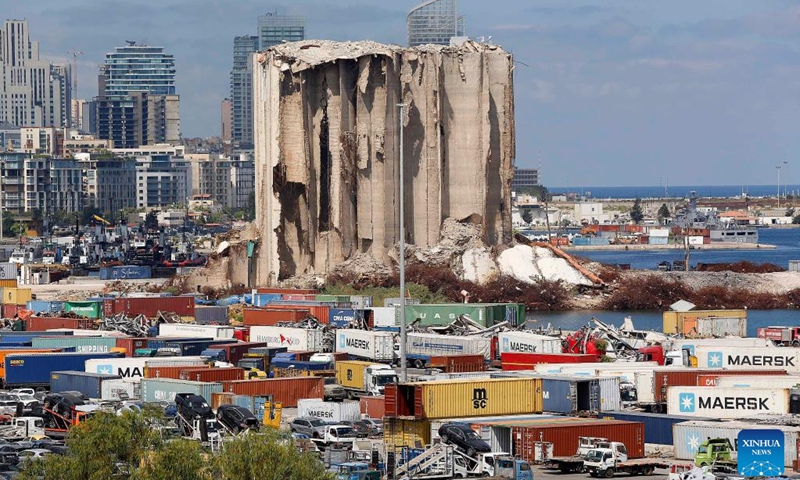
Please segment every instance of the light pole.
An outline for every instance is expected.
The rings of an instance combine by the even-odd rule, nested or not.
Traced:
[[[781,193],[780,189],[781,181],[781,174],[780,176],[782,165],[778,165],[775,167],[777,171],[777,177],[778,181],[777,186],[777,205],[779,209],[780,207],[780,203]]]
[[[403,382],[407,381],[407,359],[406,346],[407,342],[405,289],[405,237],[404,214],[404,144],[403,140],[404,134],[404,116],[406,104],[397,104],[400,110],[399,121],[399,234],[400,237],[399,241],[400,309],[400,361],[401,373],[400,377]]]
[[[788,180],[786,183],[785,181],[783,186],[784,190],[783,195],[785,199],[787,196],[787,188]],[[783,166],[786,166],[787,170],[787,175],[788,173],[788,161],[783,161]]]

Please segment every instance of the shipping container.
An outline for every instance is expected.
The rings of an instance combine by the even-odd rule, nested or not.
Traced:
[[[585,379],[551,376],[541,377],[542,385],[542,405],[543,411],[570,415],[582,412],[595,412],[600,411],[601,404],[600,399],[601,394],[599,382],[595,379]]]
[[[698,368],[726,368],[743,370],[748,369],[779,368],[792,372],[800,372],[800,349],[796,348],[758,347],[729,347],[722,342],[715,346],[696,346],[695,351]]]
[[[445,373],[457,373],[486,371],[486,363],[483,355],[446,355],[444,356],[431,356],[428,362],[428,366],[438,369]]]
[[[31,288],[9,287],[4,287],[2,290],[2,303],[5,304],[20,305],[25,306],[27,302],[32,299],[32,292]]]
[[[41,313],[50,314],[57,313],[63,310],[63,306],[64,302],[60,301],[50,300],[29,300],[26,304],[26,309],[34,312],[35,313]]]
[[[544,419],[540,421],[522,422],[516,422],[506,425],[500,424],[511,436],[513,447],[513,454],[532,463],[535,456],[535,447],[538,442],[549,442],[553,444],[553,456],[567,456],[574,455],[578,447],[580,436],[608,438],[610,441],[621,442],[627,447],[628,457],[632,459],[644,457],[644,424],[640,422],[628,422],[613,420],[600,420],[584,418],[571,418],[567,417],[562,420]]]
[[[298,417],[308,417],[308,416],[320,418],[328,422],[356,421],[360,419],[360,406],[358,401],[327,402],[317,399],[299,399],[297,409],[297,413]]]
[[[101,400],[113,401],[141,399],[140,385],[141,387],[140,381],[128,378],[129,379],[106,380],[101,383]]]
[[[5,365],[5,386],[13,387],[20,386],[45,386],[50,384],[50,374],[55,368],[69,370],[81,371],[84,367],[85,361],[98,358],[119,358],[120,355],[112,353],[75,353],[53,352],[51,353],[21,353],[7,354],[4,359]]]
[[[673,425],[692,420],[696,420],[696,417],[692,417],[632,411],[618,411],[616,412],[604,412],[599,414],[598,418],[609,420],[616,420],[636,422],[644,423],[645,443],[661,445],[673,445]]]
[[[430,333],[407,333],[406,353],[412,355],[435,356],[457,354],[481,354],[489,362],[492,358],[492,339],[478,336],[458,336],[442,335]]]
[[[150,365],[146,363],[144,374],[144,378],[159,378],[180,379],[181,372],[186,369],[192,369],[202,367],[202,366],[195,363],[191,363],[185,364],[175,363],[163,365]],[[209,365],[207,368],[211,368]]]
[[[3,304],[1,309],[3,318],[10,319],[16,318],[19,311],[25,308],[25,305]]]
[[[317,302],[294,302],[274,301],[269,304],[269,310],[308,311],[307,315],[302,317],[300,320],[305,319],[308,315],[318,320],[319,323],[327,324],[330,317],[330,310],[337,307],[333,303],[324,305]],[[293,315],[298,317],[298,312]],[[274,323],[270,323],[269,325],[274,325]],[[272,314],[273,318],[276,314]]]
[[[357,328],[357,323],[364,320],[364,314],[363,310],[344,309],[340,309],[330,309],[329,314],[329,319],[328,324],[334,328],[348,328],[350,327]]]
[[[222,391],[222,385],[219,383],[199,382],[176,379],[156,378],[143,378],[141,381],[141,399],[145,402],[173,402],[177,393],[189,393],[201,396],[209,402],[213,393]]]
[[[336,351],[345,353],[355,358],[360,358],[372,360],[380,362],[392,362],[395,356],[394,345],[394,334],[390,332],[371,331],[348,329],[341,329],[336,331]]]
[[[545,374],[553,374],[560,373],[572,375],[597,375],[607,371],[622,371],[631,370],[629,371],[657,368],[658,364],[655,362],[601,362],[597,363],[539,364],[534,367],[534,371]]]
[[[729,439],[732,445],[737,449],[737,439],[741,431],[747,429],[778,429],[784,433],[783,451],[784,455],[784,467],[792,467],[797,459],[797,446],[800,439],[800,427],[774,424],[756,425],[748,422],[738,421],[715,422],[711,421],[688,421],[673,425],[673,442],[675,458],[681,460],[693,460],[700,444],[708,438],[718,438]],[[734,458],[737,452],[733,452]]]
[[[125,266],[101,267],[99,271],[99,276],[101,280],[120,280],[143,279],[152,278],[152,270],[150,266],[141,266],[127,265]]]
[[[281,294],[274,294],[256,293],[251,296],[253,306],[258,307],[265,307],[269,305],[273,301],[281,299]]]
[[[183,380],[190,380],[204,382],[217,382],[237,380],[245,380],[245,373],[244,368],[232,367],[230,368],[194,368],[182,370],[179,374],[179,378]]]
[[[18,272],[17,264],[8,262],[0,263],[0,280],[7,281],[11,281],[16,282],[17,278]],[[9,286],[15,286],[14,284]]]
[[[289,288],[267,287],[260,287],[254,290],[255,293],[264,294],[293,295],[291,294],[302,295],[314,295],[318,293],[318,291],[313,289],[293,289]]]
[[[236,365],[242,359],[244,355],[248,353],[253,349],[267,346],[265,342],[239,342],[238,343],[216,344],[209,346],[209,350],[221,350],[220,357],[215,357],[214,360],[224,361]]]
[[[747,310],[741,309],[734,309],[730,310],[693,310],[684,312],[670,311],[663,312],[663,333],[668,334],[683,334],[687,337],[710,336],[721,337],[730,336],[747,337],[746,328]]]
[[[541,378],[514,378],[512,379],[476,379],[424,382],[386,385],[386,415],[430,419],[473,416],[480,415],[506,415],[524,413],[542,413],[542,397]]]
[[[272,395],[275,402],[281,402],[284,408],[295,408],[299,399],[312,398],[322,399],[324,395],[324,379],[320,377],[294,377],[277,379],[230,381],[223,382],[223,391],[243,395],[253,396],[264,395]]]
[[[208,337],[199,338],[195,337],[149,337],[147,344],[147,348],[154,349],[165,348],[167,343],[173,342],[186,341],[206,340],[209,341],[213,340],[212,338]]]
[[[667,389],[667,413],[709,418],[733,419],[742,418],[758,414],[784,415],[789,413],[790,388],[741,388],[695,387],[671,387]]]
[[[245,308],[243,311],[243,324],[251,326],[273,326],[279,322],[299,322],[311,315],[309,309],[282,309],[260,308]]]
[[[716,376],[715,381],[712,385],[706,385],[700,384],[697,386],[716,386],[724,388],[769,388],[773,387],[780,388],[796,388],[800,382],[800,376],[787,375],[779,376],[754,376],[739,375],[735,376]]]
[[[180,323],[163,323],[159,325],[159,337],[189,337],[193,336],[199,338],[226,339],[228,340],[233,339],[234,327],[223,325],[203,325]]]
[[[16,279],[0,279],[0,288],[15,288],[19,285]]]
[[[270,361],[277,355],[281,353],[288,353],[288,349],[284,346],[285,347],[257,347],[249,349],[248,353],[256,355],[262,355],[267,357]],[[296,355],[303,352],[293,352],[293,355]],[[309,353],[308,358],[313,354],[314,353]]]
[[[401,447],[424,448],[431,443],[431,428],[430,421],[426,420],[384,417],[384,434],[383,438],[385,446],[389,449],[395,449]]]
[[[499,353],[531,353],[560,354],[562,350],[561,338],[519,331],[507,331],[498,333]]]
[[[168,341],[163,348],[182,356],[200,356],[202,352],[209,348],[215,344],[223,344],[231,342],[227,339],[219,339],[215,340],[190,340]]]
[[[159,311],[164,312],[171,312],[183,317],[193,317],[195,314],[195,304],[193,296],[177,296],[164,297],[122,298],[114,299],[112,304],[104,305],[104,309],[110,309],[114,311],[106,313],[111,314],[123,313],[133,316],[141,314],[151,318],[156,317]]]
[[[367,387],[365,384],[365,370],[375,364],[372,362],[355,360],[335,361],[335,375],[338,383],[346,388],[366,391]]]
[[[113,375],[108,375],[78,371],[53,371],[50,375],[50,391],[55,393],[69,391],[77,391],[91,399],[100,399],[102,395],[101,385],[104,381],[109,380],[119,379],[120,377]]]
[[[448,325],[463,315],[467,316],[473,321],[483,326],[488,327],[502,322],[507,321],[513,326],[524,320],[524,305],[521,309],[519,304],[492,304],[458,303],[454,304],[406,305],[405,312],[407,325],[416,322],[420,326],[443,326]],[[400,308],[396,310],[398,316],[397,325],[399,325]]]
[[[127,337],[125,338],[116,338],[116,347],[119,348],[125,349],[125,355],[129,357],[133,356],[135,351],[143,348],[147,348],[148,344],[148,338],[139,338]]]
[[[202,359],[196,358],[179,357],[126,357],[110,359],[105,359],[87,360],[85,363],[85,372],[116,375],[125,378],[132,378],[136,379],[144,377],[148,366],[154,363],[157,365],[167,365],[178,366],[185,369],[204,365]]]
[[[665,346],[665,350],[679,350],[687,349],[694,356],[696,347],[713,347],[721,345],[720,339],[716,338],[710,339],[701,339],[673,339]],[[773,345],[770,340],[759,338],[747,337],[743,338],[733,337],[728,337],[724,339],[724,345],[729,348],[732,347],[772,347]]]
[[[250,331],[250,337],[251,341],[264,342],[270,347],[287,347],[289,351],[306,351],[310,350],[319,351],[323,350],[324,342],[323,344],[324,332],[320,330],[304,329],[287,327],[253,326]]]
[[[372,296],[357,296],[351,295],[349,298],[352,308],[356,310],[362,310],[373,307],[373,300]]]
[[[396,321],[396,314],[395,307],[374,307],[365,311],[370,319],[370,327],[377,330],[382,330],[386,329],[391,330],[395,330],[399,328]]]
[[[103,311],[102,302],[100,301],[69,301],[64,303],[64,311],[73,313],[87,318],[94,319],[102,318]]]
[[[92,329],[95,320],[87,318],[71,318],[55,317],[31,316],[25,319],[25,327],[26,331],[46,331],[54,329]]]
[[[196,324],[201,325],[217,324],[224,325],[229,324],[229,308],[226,306],[207,306],[195,305],[195,320]]]
[[[370,418],[383,418],[385,415],[385,396],[363,396],[359,398],[360,406],[360,412],[364,415]]]
[[[785,374],[785,372],[777,369],[745,370],[704,369],[696,368],[674,368],[664,367],[653,370],[653,380],[642,384],[638,378],[636,383],[637,391],[641,401],[642,395],[641,391],[645,389],[647,384],[652,384],[654,403],[666,403],[666,395],[668,387],[677,386],[697,386],[698,382],[698,376],[703,375],[714,374],[719,376],[728,375],[778,375]],[[641,374],[643,378],[647,379],[647,374]]]
[[[74,347],[76,352],[80,353],[109,352],[116,347],[116,338],[110,337],[91,337],[70,335],[70,336],[37,337],[32,339],[32,346],[35,348],[57,348]]]
[[[588,354],[576,354],[554,353],[550,354],[530,353],[501,353],[502,370],[533,370],[535,365],[540,364],[582,363],[598,362],[598,355]]]

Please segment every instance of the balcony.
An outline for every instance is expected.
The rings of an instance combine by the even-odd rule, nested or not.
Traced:
[[[20,177],[3,177],[2,180],[2,184],[5,185],[22,185],[24,180]]]

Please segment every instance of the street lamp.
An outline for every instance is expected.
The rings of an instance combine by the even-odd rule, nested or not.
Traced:
[[[777,204],[778,208],[780,208],[781,188],[780,190],[781,180],[781,171],[782,165],[778,165],[775,167],[777,171],[777,177],[778,181],[777,186]]]
[[[405,104],[401,103],[396,105],[400,108],[399,123],[399,213],[399,254],[400,284],[400,359],[401,373],[400,378],[403,382],[407,381],[407,356],[406,352],[407,336],[406,328],[405,273],[405,240],[404,211],[404,158],[403,145]]]

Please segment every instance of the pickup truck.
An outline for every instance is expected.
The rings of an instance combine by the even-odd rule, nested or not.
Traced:
[[[0,427],[0,436],[7,440],[19,440],[31,437],[40,437],[45,436],[44,421],[41,417],[18,417],[13,420],[12,425],[7,425]]]
[[[575,455],[564,457],[553,457],[544,460],[543,465],[546,468],[559,470],[563,473],[580,472],[584,471],[584,460],[589,451],[596,448],[613,448],[615,442],[610,442],[608,439],[599,437],[579,437],[578,447]]]
[[[617,473],[627,473],[633,475],[651,475],[656,468],[668,468],[670,464],[661,460],[648,458],[634,459],[629,460],[626,447],[621,442],[612,442],[611,448],[596,448],[592,449],[588,452],[584,461],[584,468],[593,477],[597,477],[602,476],[607,478],[611,478]]]

